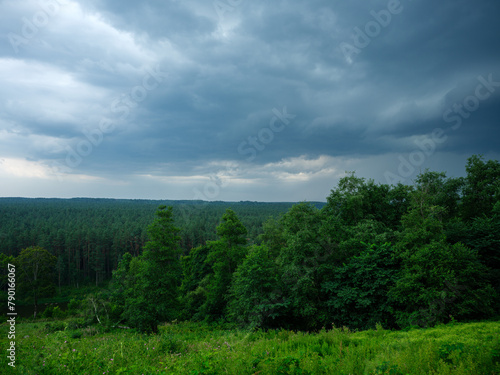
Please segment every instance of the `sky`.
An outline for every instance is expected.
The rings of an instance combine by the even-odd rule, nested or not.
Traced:
[[[0,197],[90,197],[148,199],[192,199],[234,201],[324,201],[346,172],[355,171],[357,176],[387,184],[410,183],[424,170],[445,171],[449,177],[464,176],[467,157],[482,153],[486,159],[500,159],[500,2],[496,0],[286,0],[171,0],[155,1],[101,0],[0,0]]]

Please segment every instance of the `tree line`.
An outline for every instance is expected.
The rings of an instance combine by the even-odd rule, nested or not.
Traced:
[[[487,319],[497,316],[500,306],[500,162],[473,155],[466,163],[466,178],[448,178],[444,172],[425,171],[417,177],[413,186],[378,184],[350,173],[340,180],[323,205],[302,202],[265,221],[256,240],[250,240],[248,228],[237,211],[227,207],[214,227],[215,237],[187,251],[183,249],[182,231],[177,225],[175,209],[162,204],[158,207],[153,223],[147,227],[146,241],[142,252],[127,251],[121,258],[109,284],[98,296],[93,296],[95,315],[106,316],[109,322],[125,324],[144,332],[156,332],[160,322],[179,320],[229,322],[248,328],[280,328],[313,330],[333,324],[354,329],[372,328],[378,323],[387,328],[402,328],[410,326],[426,326],[457,320],[463,321]]]
[[[452,320],[476,320],[494,317],[500,306],[500,162],[473,155],[468,159],[465,178],[447,178],[445,173],[427,171],[417,177],[414,186],[377,184],[352,173],[341,179],[321,209],[305,202],[294,205],[284,214],[265,222],[258,243],[248,244],[247,230],[233,210],[227,209],[216,228],[217,239],[192,249],[187,255],[181,255],[179,230],[173,223],[173,210],[164,206],[159,208],[155,222],[148,227],[149,239],[141,256],[124,255],[114,275],[108,292],[112,311],[112,319],[121,320],[142,331],[155,332],[159,322],[177,319],[214,322],[227,321],[253,328],[280,328],[311,330],[333,324],[358,329],[372,328],[378,323],[389,328],[431,325]]]
[[[0,254],[17,257],[22,249],[38,245],[48,250],[56,259],[56,270],[58,286],[68,285],[76,287],[91,282],[98,284],[109,280],[123,254],[128,253],[134,256],[140,255],[148,239],[147,227],[153,218],[156,208],[162,204],[173,206],[176,224],[182,228],[180,244],[183,254],[187,254],[191,248],[204,244],[209,240],[216,239],[215,228],[227,204],[222,202],[89,199],[84,198],[68,199],[48,199],[0,198]],[[255,241],[262,232],[262,224],[268,217],[284,212],[291,207],[293,203],[274,203],[236,202],[232,204],[247,228],[249,241]]]

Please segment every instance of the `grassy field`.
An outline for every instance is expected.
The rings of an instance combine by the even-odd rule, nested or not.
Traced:
[[[354,333],[342,328],[325,329],[317,333],[310,333],[286,331],[250,332],[192,323],[171,324],[162,326],[158,335],[146,336],[122,328],[105,333],[97,327],[77,328],[72,320],[29,323],[18,323],[16,327],[16,368],[12,369],[5,354],[9,347],[7,338],[8,326],[4,323],[0,328],[0,341],[3,354],[0,360],[0,374],[33,374],[251,374],[389,374],[393,375],[416,374],[500,374],[500,322],[489,322],[447,325],[428,329],[418,329],[407,331],[389,331],[379,327],[375,330]]]

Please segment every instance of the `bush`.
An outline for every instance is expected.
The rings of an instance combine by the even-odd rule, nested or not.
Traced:
[[[46,307],[44,311],[41,313],[40,317],[44,319],[51,318],[53,317],[53,311],[54,309],[52,305],[51,305],[47,307]]]
[[[55,306],[53,309],[53,317],[56,319],[62,319],[66,317],[68,312],[61,310],[59,306]]]
[[[67,321],[66,322],[66,330],[76,330],[78,329],[87,327],[87,325],[85,322],[83,318],[74,318],[76,319],[71,319]]]
[[[45,326],[45,331],[51,333],[65,330],[65,324],[62,322],[56,321],[58,322],[48,323]]]
[[[161,336],[161,338],[160,349],[165,352],[168,353],[178,353],[182,352],[185,348],[183,342],[177,339],[174,335],[169,334],[165,334]]]
[[[81,307],[81,301],[73,298],[74,299],[71,299],[68,305],[67,310],[68,314],[74,314],[78,313]]]
[[[78,339],[82,337],[82,332],[79,330],[75,330],[77,331],[74,331],[70,333],[70,337],[74,339]]]
[[[452,354],[456,352],[456,356],[460,357],[460,356],[464,351],[465,347],[463,343],[454,343],[450,344],[446,343],[440,346],[438,351],[440,359],[448,363],[452,363]]]

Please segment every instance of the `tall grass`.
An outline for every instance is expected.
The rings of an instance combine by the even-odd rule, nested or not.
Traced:
[[[159,334],[150,336],[123,329],[106,332],[99,327],[78,328],[70,320],[39,323],[22,323],[17,325],[16,344],[16,368],[12,370],[5,355],[0,356],[0,373],[37,374],[236,374],[389,374],[394,375],[417,374],[471,374],[475,375],[500,374],[500,322],[487,322],[449,325],[408,331],[388,331],[379,326],[376,330],[372,330],[354,333],[345,328],[324,329],[316,333],[309,333],[280,330],[252,332],[226,329],[197,323],[168,324],[161,326]],[[2,349],[7,349],[7,325],[0,326],[0,341]]]

